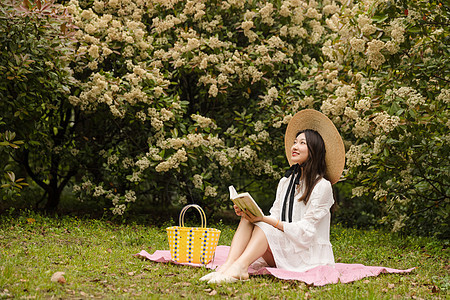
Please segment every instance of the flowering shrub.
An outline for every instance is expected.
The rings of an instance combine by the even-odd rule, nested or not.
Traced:
[[[62,190],[74,174],[76,167],[76,161],[71,154],[75,113],[67,98],[70,93],[70,88],[73,83],[72,72],[69,66],[74,51],[68,34],[70,21],[61,8],[42,1],[35,2],[11,0],[5,0],[0,3],[0,113],[0,141],[1,169],[7,171],[5,187],[1,192],[19,192],[26,184],[20,176],[28,176],[44,191],[47,198],[46,208],[55,208],[58,203]],[[3,199],[11,199],[8,193]]]
[[[353,188],[353,198],[373,199],[382,205],[385,217],[381,220],[395,230],[443,235],[447,234],[449,177],[448,153],[449,131],[448,109],[450,92],[448,32],[449,10],[441,2],[367,0],[359,1],[321,0],[246,1],[242,0],[136,0],[72,0],[64,3],[78,29],[75,35],[78,42],[71,64],[77,84],[68,100],[84,118],[78,127],[83,133],[66,150],[79,158],[79,168],[83,171],[73,188],[82,198],[92,198],[111,202],[113,213],[122,214],[132,203],[150,199],[153,203],[196,202],[211,210],[219,207],[228,196],[226,187],[230,184],[241,185],[255,182],[261,193],[274,195],[267,187],[281,177],[287,165],[284,157],[283,134],[286,125],[295,112],[305,108],[315,108],[329,116],[340,130],[347,148],[345,179]]]
[[[449,21],[448,10],[438,0],[435,6],[426,1],[311,1],[296,0],[274,1],[213,0],[163,1],[97,0],[93,2],[72,0],[66,5],[77,27],[78,53],[84,57],[73,63],[80,82],[79,92],[70,98],[72,104],[88,112],[107,108],[112,116],[137,129],[127,140],[115,143],[100,153],[111,183],[126,177],[129,183],[121,192],[88,174],[76,190],[112,199],[115,213],[122,213],[129,202],[148,194],[168,200],[195,201],[210,207],[228,197],[225,190],[228,183],[242,183],[241,174],[259,180],[259,187],[267,186],[262,180],[278,180],[286,164],[283,154],[282,132],[292,115],[303,108],[319,109],[333,120],[344,137],[347,150],[346,179],[354,188],[353,197],[371,197],[385,208],[385,221],[395,230],[416,228],[418,232],[434,231],[443,235],[443,225],[448,218],[448,137],[449,72],[445,67],[449,61],[446,25]]]

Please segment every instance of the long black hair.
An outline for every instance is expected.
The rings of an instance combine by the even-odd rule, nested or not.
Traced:
[[[314,187],[318,181],[324,177],[326,169],[325,154],[325,145],[323,140],[319,133],[315,131],[310,129],[306,129],[298,132],[296,136],[297,137],[302,133],[306,134],[305,135],[308,151],[308,158],[306,162],[302,166],[302,179],[304,186],[304,192],[298,201],[304,201],[305,205],[307,203]]]

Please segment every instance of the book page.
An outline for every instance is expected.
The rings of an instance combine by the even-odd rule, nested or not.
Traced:
[[[252,214],[260,217],[264,215],[261,209],[257,204],[249,193],[244,193],[238,194],[233,186],[229,187],[230,194],[230,198],[234,203],[236,205],[242,210],[245,211],[246,209]]]

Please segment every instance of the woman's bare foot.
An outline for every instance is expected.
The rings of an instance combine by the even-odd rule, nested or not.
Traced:
[[[223,273],[233,264],[231,263],[227,263],[227,262],[225,263],[216,269],[216,272]]]
[[[222,274],[226,276],[235,278],[239,280],[247,280],[249,277],[248,271],[248,267],[243,266],[235,262],[230,266],[223,272],[221,272]]]

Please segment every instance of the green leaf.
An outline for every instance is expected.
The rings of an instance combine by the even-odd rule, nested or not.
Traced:
[[[7,172],[7,176],[9,177],[10,181],[15,182],[15,174],[12,172]]]

